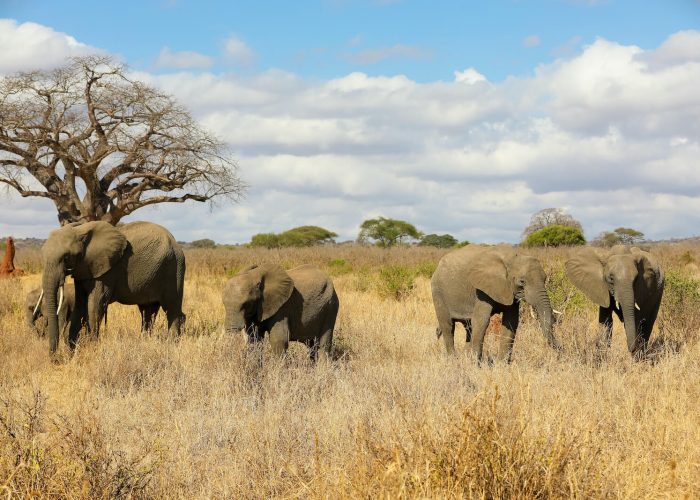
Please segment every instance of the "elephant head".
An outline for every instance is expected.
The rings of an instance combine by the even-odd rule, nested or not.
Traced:
[[[534,257],[518,254],[512,250],[498,250],[494,249],[483,253],[475,258],[467,273],[467,279],[474,288],[481,291],[496,302],[506,306],[512,305],[514,301],[524,300],[536,309],[542,331],[549,345],[556,349],[560,347],[553,334],[553,327],[554,323],[553,310],[545,288],[546,275],[539,261]]]
[[[127,246],[127,241],[123,234],[113,226],[105,222],[93,222],[69,224],[51,232],[42,249],[43,266],[42,286],[47,319],[50,348],[51,354],[56,351],[58,342],[57,295],[60,289],[59,306],[60,306],[65,277],[70,274],[76,281],[100,277],[109,271],[121,258]]]
[[[262,322],[274,315],[291,297],[294,287],[293,279],[280,267],[276,265],[253,265],[237,274],[228,281],[223,292],[223,301],[226,309],[225,322],[225,330],[231,334],[244,329],[251,340],[258,340],[258,328]]]
[[[635,248],[615,247],[611,251],[598,253],[590,248],[583,249],[566,262],[566,273],[570,280],[591,300],[602,308],[609,308],[613,302],[616,310],[622,313],[629,351],[634,354],[640,349],[641,345],[637,330],[639,319],[635,317],[638,310],[642,311],[648,308],[647,302],[663,283],[663,275],[655,258],[648,253]]]
[[[46,318],[42,316],[41,305],[43,298],[43,292],[40,288],[36,288],[28,293],[25,302],[25,320],[28,326],[38,334],[41,336],[45,335],[47,323]]]

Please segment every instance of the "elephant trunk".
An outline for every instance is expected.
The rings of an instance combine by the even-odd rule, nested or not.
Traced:
[[[561,349],[561,346],[554,336],[553,332],[554,320],[553,310],[547,293],[543,285],[536,288],[532,293],[532,300],[530,302],[536,309],[542,331],[545,338],[550,347],[557,350]]]
[[[62,273],[58,272],[51,272],[45,269],[42,281],[42,287],[44,291],[44,298],[45,302],[48,327],[49,345],[51,355],[56,352],[58,345],[58,338],[59,334],[58,330],[57,303],[57,296],[59,288],[62,287],[64,277]]]
[[[636,326],[635,306],[635,302],[632,281],[615,287],[615,296],[620,305],[623,317],[628,349],[630,353],[634,354],[640,349],[638,334]]]

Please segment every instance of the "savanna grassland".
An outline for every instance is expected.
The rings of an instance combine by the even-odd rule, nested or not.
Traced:
[[[83,338],[75,355],[55,365],[49,360],[47,340],[35,337],[23,323],[24,295],[41,281],[37,251],[18,251],[16,264],[30,273],[23,278],[0,282],[0,490],[4,496],[95,498],[105,497],[330,498],[350,497],[545,498],[700,498],[700,246],[666,245],[651,248],[666,271],[667,285],[648,360],[635,363],[627,353],[622,328],[616,322],[612,349],[602,355],[594,350],[598,310],[565,279],[562,265],[568,250],[536,251],[547,269],[553,306],[564,312],[555,333],[566,348],[560,355],[549,349],[535,321],[524,310],[511,364],[477,364],[468,354],[461,325],[458,329],[458,356],[448,357],[436,337],[429,278],[443,251],[418,248],[381,249],[344,246],[275,251],[244,249],[188,250],[185,306],[187,324],[180,340],[169,339],[161,313],[155,333],[142,338],[137,307],[110,305],[107,326],[97,341]],[[325,268],[333,277],[341,303],[335,338],[335,361],[311,366],[304,346],[294,345],[285,361],[272,358],[263,346],[263,353],[246,350],[242,337],[222,334],[221,288],[228,276],[249,263],[272,260],[288,267],[309,262]],[[496,323],[487,334],[486,351],[495,353]]]

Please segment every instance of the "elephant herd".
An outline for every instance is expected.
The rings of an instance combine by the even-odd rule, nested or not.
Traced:
[[[59,333],[66,335],[69,348],[74,350],[82,327],[97,336],[111,302],[139,306],[144,333],[150,329],[159,310],[164,309],[171,335],[179,336],[185,317],[182,311],[185,268],[185,256],[170,232],[158,225],[147,222],[134,222],[115,227],[105,222],[71,223],[51,232],[42,249],[43,266],[42,287],[27,295],[26,321],[39,332],[47,332],[51,354],[57,352]],[[485,333],[493,314],[502,314],[502,328],[498,353],[500,359],[510,361],[520,314],[519,301],[524,300],[536,311],[545,339],[553,349],[562,349],[554,335],[554,313],[545,286],[546,276],[541,262],[511,246],[486,247],[471,245],[447,253],[441,258],[431,280],[432,296],[438,325],[436,335],[443,338],[448,354],[454,352],[455,323],[463,323],[473,354],[481,360]],[[252,265],[239,272],[226,283],[222,296],[225,308],[224,329],[231,334],[244,331],[249,342],[259,342],[267,333],[273,353],[283,355],[290,341],[300,341],[309,346],[311,359],[316,360],[319,350],[325,358],[331,354],[333,332],[339,307],[339,300],[330,277],[315,266],[305,265],[286,271],[274,264]],[[659,308],[664,286],[664,276],[655,257],[635,247],[617,246],[610,250],[579,249],[565,262],[566,273],[573,284],[598,306],[601,327],[600,347],[610,346],[613,313],[623,322],[629,351],[636,357],[645,351]],[[64,286],[67,275],[73,276],[73,288]]]

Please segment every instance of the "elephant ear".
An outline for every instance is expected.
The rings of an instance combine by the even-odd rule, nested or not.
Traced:
[[[266,320],[276,313],[290,298],[294,288],[294,283],[290,275],[279,266],[275,265],[264,266],[262,278],[263,288],[262,314],[261,321]]]
[[[573,257],[567,260],[565,264],[566,274],[573,284],[578,288],[592,301],[602,307],[608,308],[610,304],[610,296],[609,289],[604,278],[604,269],[603,264],[599,256],[591,248],[586,248],[579,252]]]
[[[637,264],[641,266],[643,270],[643,276],[646,282],[654,282],[658,288],[663,282],[664,278],[663,273],[657,260],[653,255],[636,247],[632,247],[631,250]]]
[[[514,298],[513,288],[509,286],[506,266],[502,258],[495,252],[487,251],[474,259],[467,270],[467,279],[474,288],[480,290],[497,302],[504,305],[512,305]]]
[[[78,225],[73,228],[85,245],[85,251],[83,259],[77,263],[73,273],[75,279],[97,278],[103,275],[117,263],[122,256],[128,243],[125,236],[111,224],[101,221],[95,221]]]

